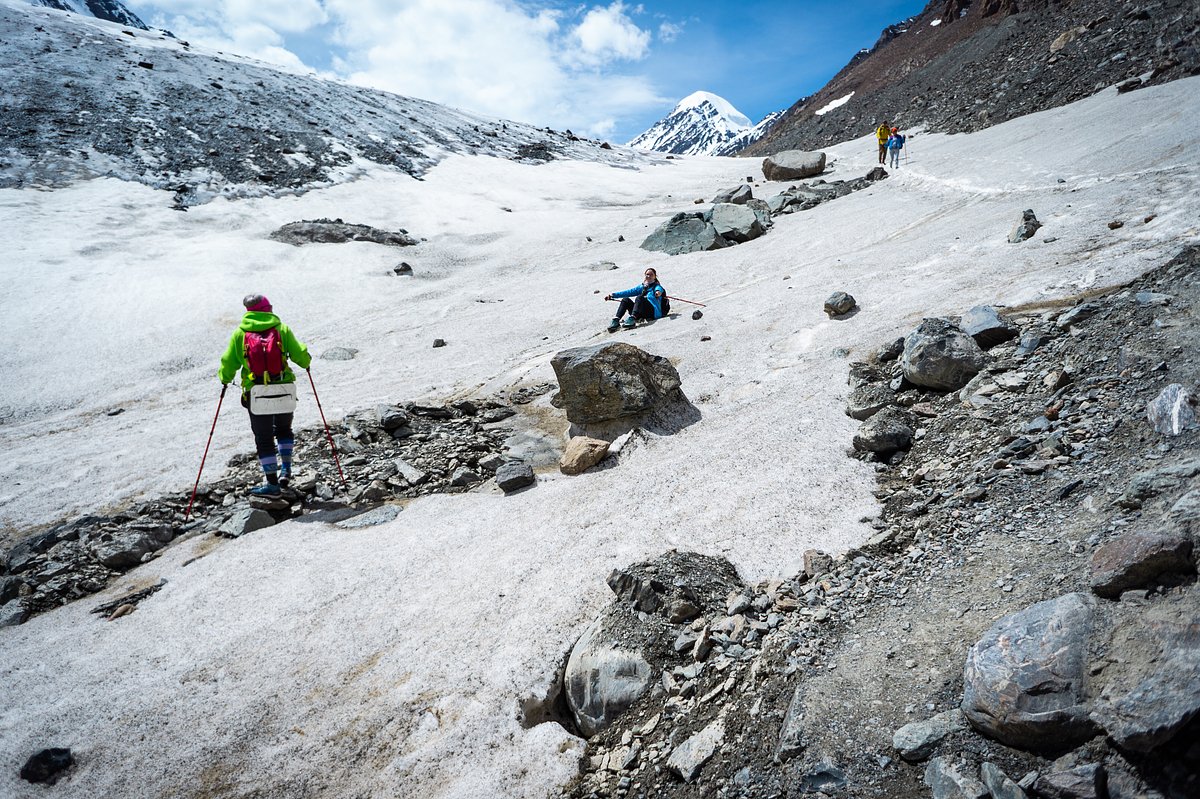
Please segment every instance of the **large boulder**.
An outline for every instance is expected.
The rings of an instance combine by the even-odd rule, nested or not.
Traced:
[[[1104,544],[1093,553],[1091,560],[1091,584],[1093,592],[1101,596],[1115,599],[1123,592],[1131,589],[1155,587],[1164,575],[1191,575],[1195,573],[1195,566],[1192,559],[1193,543],[1189,537],[1181,534],[1160,534],[1141,532],[1125,535]]]
[[[603,730],[649,688],[652,681],[652,668],[638,651],[615,645],[604,632],[606,618],[601,616],[587,629],[571,650],[564,676],[564,685],[567,702],[580,732],[587,738]]]
[[[904,350],[900,360],[904,376],[913,384],[939,390],[951,391],[963,388],[986,364],[986,356],[978,344],[958,326],[949,320],[937,318],[925,318],[919,327],[906,337]]]
[[[998,620],[969,651],[964,670],[964,697],[961,707],[971,725],[980,732],[1013,747],[1032,750],[1073,746],[1094,736],[1097,729],[1086,708],[1087,649],[1092,626],[1095,600],[1085,594],[1073,593],[1038,603]]]
[[[852,441],[853,446],[856,450],[874,453],[885,457],[899,451],[906,451],[911,448],[915,432],[909,414],[904,410],[895,406],[889,406],[873,414],[863,422]]]
[[[1009,243],[1019,243],[1031,238],[1042,225],[1036,216],[1033,210],[1027,209],[1022,213],[1022,218],[1012,229],[1009,234],[1008,239]]]
[[[145,555],[158,548],[153,540],[144,532],[133,530],[104,534],[91,542],[92,555],[102,564],[110,568],[123,570],[138,565]]]
[[[764,177],[770,181],[781,181],[794,180],[806,178],[819,174],[824,171],[826,164],[826,154],[822,152],[813,152],[797,150],[791,150],[775,154],[764,159],[762,166]]]
[[[552,402],[555,406],[563,409],[572,423],[582,425],[642,415],[664,405],[683,400],[680,377],[674,366],[664,357],[649,354],[635,346],[621,341],[565,350],[556,354],[551,362],[561,389]]]
[[[1194,393],[1181,384],[1173,383],[1164,388],[1157,397],[1146,406],[1147,418],[1157,432],[1170,436],[1178,436],[1188,429],[1196,425],[1197,419],[1195,408],[1197,398]]]
[[[727,240],[742,243],[760,237],[765,231],[757,214],[749,206],[729,203],[721,203],[714,206],[711,213],[711,222],[717,233]]]
[[[729,242],[720,235],[712,223],[705,219],[704,213],[694,212],[680,212],[661,225],[646,238],[640,245],[642,249],[674,255],[719,249],[728,246]]]

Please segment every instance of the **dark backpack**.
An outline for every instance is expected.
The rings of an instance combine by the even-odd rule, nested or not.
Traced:
[[[273,327],[264,331],[245,331],[244,336],[244,352],[246,361],[255,380],[261,380],[264,374],[281,375],[284,370],[284,357],[279,329]]]

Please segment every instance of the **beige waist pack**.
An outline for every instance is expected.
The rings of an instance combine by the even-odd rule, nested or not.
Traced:
[[[250,412],[255,415],[268,415],[293,413],[298,405],[296,383],[291,383],[281,383],[253,385],[250,390]]]

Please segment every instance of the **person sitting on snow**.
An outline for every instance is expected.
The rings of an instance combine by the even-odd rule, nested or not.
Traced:
[[[647,268],[642,283],[630,289],[605,295],[606,302],[620,297],[621,302],[608,327],[608,332],[615,332],[620,325],[630,330],[635,327],[638,319],[647,320],[659,319],[670,313],[669,301],[664,288],[659,284],[655,268]],[[621,319],[628,313],[628,317],[622,325]]]
[[[241,368],[242,405],[250,412],[250,422],[258,457],[266,482],[249,492],[255,496],[279,497],[291,478],[294,441],[292,412],[256,412],[251,395],[256,386],[295,384],[295,375],[288,366],[289,359],[305,370],[310,366],[311,358],[306,346],[297,340],[293,332],[272,311],[271,303],[261,294],[246,295],[243,302],[246,311],[221,359],[218,377],[224,386],[230,383]]]

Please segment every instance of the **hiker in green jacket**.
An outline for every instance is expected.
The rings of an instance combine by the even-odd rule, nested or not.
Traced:
[[[242,404],[249,412],[258,458],[267,482],[251,491],[255,496],[278,497],[292,477],[292,455],[294,446],[293,421],[295,375],[288,366],[289,359],[306,370],[312,361],[306,346],[297,340],[293,332],[273,312],[269,300],[261,294],[249,294],[242,300],[246,311],[220,362],[219,378],[223,385],[231,383],[240,366],[241,374]],[[291,400],[274,400],[273,412],[255,412],[252,395],[256,387],[291,385]]]

